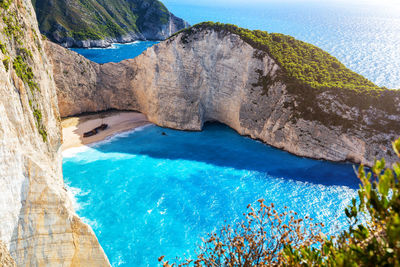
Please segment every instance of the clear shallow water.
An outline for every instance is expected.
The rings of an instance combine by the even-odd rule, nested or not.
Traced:
[[[273,202],[280,208],[286,205],[303,216],[308,215],[327,224],[326,232],[334,233],[345,226],[344,209],[355,195],[359,183],[350,164],[340,164],[301,158],[240,136],[228,127],[218,124],[208,124],[202,132],[185,132],[149,126],[139,131],[122,135],[109,142],[104,142],[77,154],[64,155],[63,167],[65,180],[75,194],[81,208],[77,212],[92,226],[113,266],[156,266],[158,256],[165,255],[169,258],[191,252],[202,237],[223,225],[225,221],[229,223],[235,221],[250,203],[254,203],[257,199],[264,198],[268,203]]]
[[[190,3],[195,1],[171,0],[163,1],[172,12],[186,20],[192,25],[204,21],[216,21],[235,24],[250,29],[258,29],[291,35],[299,39],[313,44],[329,52],[351,69],[363,75],[380,86],[400,89],[400,4],[395,7],[378,7],[365,4],[357,5],[350,3],[340,4],[304,3],[288,2],[276,3],[259,3],[255,6],[249,3],[243,4],[232,4],[218,5],[218,1],[201,1],[194,5]],[[155,42],[139,42],[133,45],[115,45],[113,49],[83,49],[75,50],[92,60],[100,63],[111,62],[116,62],[139,55],[146,48]]]
[[[123,60],[127,59],[134,58],[139,55],[148,48],[159,42],[147,41],[144,42],[138,41],[134,42],[125,44],[114,44],[109,48],[95,48],[91,49],[75,48],[70,49],[76,52],[97,63],[103,64],[104,63],[113,62],[117,63]]]

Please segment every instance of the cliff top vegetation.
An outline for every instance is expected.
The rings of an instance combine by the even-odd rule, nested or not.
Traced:
[[[389,90],[387,88],[378,86],[361,75],[350,70],[337,59],[323,50],[311,44],[298,40],[293,37],[287,35],[276,33],[269,33],[265,31],[244,29],[235,25],[209,22],[203,22],[192,27],[181,31],[173,35],[182,34],[182,42],[188,42],[190,35],[199,31],[210,29],[223,33],[232,33],[238,35],[243,40],[255,48],[271,56],[282,69],[284,73],[280,75],[279,79],[284,79],[286,83],[307,86],[315,89],[340,89],[351,90],[358,93],[365,93],[373,95],[380,95],[381,92]],[[257,56],[263,57],[262,54]]]

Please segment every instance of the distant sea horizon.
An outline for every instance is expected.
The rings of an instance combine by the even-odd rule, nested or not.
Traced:
[[[400,7],[382,6],[355,3],[351,4],[340,2],[317,3],[313,2],[275,2],[251,4],[243,4],[235,2],[229,5],[213,4],[207,0],[196,4],[180,0],[165,0],[164,3],[171,12],[187,21],[192,25],[205,21],[210,21],[234,24],[252,30],[256,29],[286,34],[319,47],[336,57],[350,69],[366,77],[378,85],[394,89],[400,89]]]

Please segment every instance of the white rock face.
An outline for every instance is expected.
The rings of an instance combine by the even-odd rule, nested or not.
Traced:
[[[265,77],[274,78],[280,68],[271,57],[252,47],[234,34],[227,34],[208,29],[196,32],[188,38],[181,34],[150,48],[137,58],[123,61],[121,63],[95,64],[72,52],[49,42],[46,46],[54,64],[54,74],[56,82],[61,116],[68,116],[84,112],[110,109],[133,110],[145,113],[150,121],[161,126],[185,130],[201,130],[206,121],[216,121],[226,124],[240,133],[300,156],[336,161],[349,161],[372,165],[375,158],[385,157],[389,163],[397,159],[391,151],[391,142],[397,138],[400,131],[400,101],[398,94],[390,99],[393,106],[383,107],[373,103],[369,108],[362,108],[357,104],[350,104],[355,100],[348,96],[348,92],[336,91],[313,91],[290,90],[283,81],[274,83],[265,88],[262,84]]]
[[[109,262],[90,227],[81,221],[74,211],[64,186],[62,176],[60,147],[61,141],[60,123],[55,86],[52,76],[52,67],[44,51],[31,1],[12,1],[9,9],[3,12],[2,16],[15,19],[13,23],[21,29],[18,42],[15,36],[5,36],[5,23],[0,23],[0,42],[6,45],[6,53],[0,52],[1,62],[9,57],[8,71],[4,63],[0,63],[0,223],[0,237],[18,266],[109,266]],[[34,76],[32,80],[38,84],[38,89],[31,88],[19,77],[13,67],[17,55],[21,55],[32,69]],[[45,141],[39,132],[40,124],[46,132]],[[24,55],[22,48],[27,49],[32,55]],[[35,117],[34,110],[41,113]]]

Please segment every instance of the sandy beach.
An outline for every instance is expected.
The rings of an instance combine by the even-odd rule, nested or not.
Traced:
[[[145,115],[137,112],[130,112],[111,111],[107,112],[104,112],[97,114],[86,115],[77,117],[70,117],[62,120],[63,138],[62,151],[71,148],[78,147],[101,141],[110,136],[139,127],[150,124]],[[84,138],[83,134],[101,125],[103,123],[108,124],[108,128],[91,137]]]

